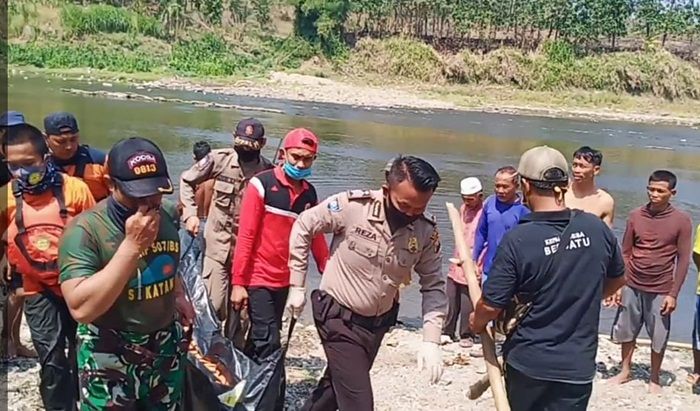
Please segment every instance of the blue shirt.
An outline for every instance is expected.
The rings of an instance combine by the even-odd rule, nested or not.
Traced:
[[[522,202],[519,197],[514,203],[505,203],[501,201],[494,195],[487,197],[484,205],[484,209],[476,232],[473,253],[473,258],[476,262],[486,246],[487,248],[483,266],[484,278],[489,273],[495,257],[498,246],[501,240],[506,233],[516,226],[522,217],[530,213],[530,211]]]

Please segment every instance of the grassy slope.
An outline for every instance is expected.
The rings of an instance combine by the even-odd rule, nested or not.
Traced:
[[[359,60],[367,57],[358,52],[353,52],[348,62],[341,64],[328,64],[308,63],[297,69],[288,69],[299,73],[331,78],[335,80],[358,85],[380,86],[389,89],[408,90],[419,96],[450,102],[467,109],[508,110],[519,112],[547,112],[551,114],[559,111],[576,112],[585,116],[595,116],[596,112],[617,112],[644,120],[644,114],[652,115],[658,118],[673,117],[686,120],[700,118],[700,100],[685,98],[672,101],[650,95],[638,96],[607,91],[593,91],[570,88],[552,91],[542,90],[528,90],[508,85],[476,84],[457,84],[433,77],[443,75],[421,70],[418,77],[414,74],[423,68],[408,63],[409,73],[395,73],[388,77],[381,62],[372,61],[368,62]],[[153,38],[116,33],[90,36],[69,42],[71,45],[81,47],[87,45],[104,49],[117,50],[121,49],[153,56],[165,56],[171,51],[171,45]],[[68,44],[60,39],[63,35],[58,9],[48,6],[38,5],[34,16],[29,17],[31,25],[40,29],[35,30],[36,44]],[[101,71],[97,77],[121,80],[153,80],[180,74],[167,67],[141,73],[132,73]],[[231,84],[243,78],[264,81],[264,72],[247,71],[228,76],[209,77],[202,75],[192,76],[192,80],[201,83]],[[10,33],[15,42],[27,42],[26,34],[22,29],[23,21],[11,21]],[[82,74],[89,72],[94,76],[96,71],[80,68],[65,69],[42,69],[48,73]],[[255,39],[248,38],[241,43],[245,49],[254,50],[258,45]],[[275,21],[276,30],[289,33],[289,22]],[[363,70],[377,64],[377,69]],[[419,64],[422,56],[418,55]]]

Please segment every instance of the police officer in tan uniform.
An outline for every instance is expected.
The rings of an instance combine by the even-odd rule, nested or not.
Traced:
[[[423,300],[424,339],[418,358],[419,367],[428,369],[432,382],[438,382],[442,372],[441,352],[438,344],[447,307],[446,277],[441,270],[440,238],[434,220],[423,214],[440,180],[434,168],[423,160],[410,156],[400,156],[394,159],[382,190],[370,191],[355,190],[335,195],[300,215],[294,225],[290,237],[290,258],[291,286],[286,306],[295,317],[300,314],[305,302],[305,282],[312,239],[319,233],[333,233],[331,256],[321,280],[320,288],[311,293],[313,315],[327,358],[328,366],[315,391],[302,409],[307,411],[326,410],[372,411],[374,407],[370,371],[385,333],[396,323],[399,306],[399,287],[409,282],[412,270],[418,274]]]
[[[181,174],[180,197],[183,207],[182,221],[189,232],[196,236],[199,226],[195,196],[197,185],[209,179],[214,179],[213,194],[204,233],[205,251],[202,275],[218,318],[222,321],[226,320],[228,310],[231,255],[236,239],[241,198],[248,180],[259,172],[273,167],[272,163],[260,154],[266,142],[263,125],[256,119],[250,118],[239,121],[233,136],[233,148],[215,149],[187,170]],[[233,339],[237,346],[242,348],[245,330],[237,326],[238,319],[230,318],[226,333],[229,338]]]

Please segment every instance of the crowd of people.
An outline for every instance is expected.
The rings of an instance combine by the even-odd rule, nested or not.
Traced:
[[[185,383],[184,362],[197,316],[177,270],[184,250],[199,244],[201,275],[221,332],[238,349],[262,365],[281,347],[283,316],[300,317],[308,298],[328,364],[302,410],[373,410],[374,404],[370,372],[384,337],[397,322],[401,290],[416,275],[422,298],[423,340],[416,362],[436,384],[444,371],[440,345],[454,342],[478,356],[479,337],[517,304],[526,310],[499,340],[508,400],[512,410],[586,410],[594,378],[601,306],[618,310],[610,337],[621,346],[621,372],[607,382],[616,385],[630,381],[632,357],[641,328],[646,327],[652,346],[649,392],[661,392],[660,372],[678,296],[692,260],[700,267],[700,228],[693,248],[691,216],[672,205],[678,178],[668,170],[655,170],[647,180],[648,202],[630,212],[621,246],[611,230],[616,210],[613,197],[595,184],[604,156],[592,147],[580,147],[569,161],[561,152],[546,146],[535,147],[522,154],[518,166],[501,166],[494,175],[492,196],[478,177],[468,176],[460,182],[462,230],[470,256],[452,255],[448,272],[443,273],[441,236],[435,218],[425,212],[441,180],[436,168],[421,158],[402,154],[388,161],[383,185],[376,189],[352,189],[320,200],[310,178],[322,142],[310,129],[291,129],[272,160],[260,154],[266,143],[264,126],[254,118],[242,119],[234,129],[230,147],[213,149],[204,141],[193,146],[193,164],[181,174],[178,202],[163,197],[175,192],[164,155],[154,142],[138,136],[118,141],[107,154],[81,143],[77,119],[64,111],[45,116],[43,131],[27,122],[21,113],[10,111],[0,121],[4,165],[0,174],[8,198],[2,209],[3,287],[9,290],[3,333],[8,342],[5,356],[37,356],[40,366],[40,394],[46,410],[181,410]],[[700,384],[700,279],[693,335],[695,365],[690,384]],[[269,409],[285,409],[285,372],[268,385]],[[480,301],[471,301],[464,258],[471,258],[482,294]],[[321,276],[320,286],[308,291],[307,275],[311,254]],[[35,349],[22,346],[18,334],[23,311]]]

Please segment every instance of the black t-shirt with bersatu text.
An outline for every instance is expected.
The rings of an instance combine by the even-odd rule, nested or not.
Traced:
[[[604,279],[624,276],[625,266],[616,237],[603,221],[595,215],[578,211],[574,212],[564,245],[558,252],[562,253],[551,267],[549,275],[545,278],[545,272],[561,241],[560,237],[568,223],[572,212],[567,210],[559,212],[534,212],[522,218],[519,224],[504,237],[498,248],[494,264],[484,285],[483,299],[490,306],[503,309],[517,292],[535,297],[530,311],[504,345],[504,356],[509,365],[534,379],[572,383],[589,383],[595,377],[595,359],[598,341],[598,330]]]

